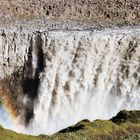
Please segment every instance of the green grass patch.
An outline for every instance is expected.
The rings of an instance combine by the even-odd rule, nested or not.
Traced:
[[[78,123],[75,125],[63,130],[56,134],[52,136],[41,135],[36,137],[32,136],[22,135],[23,134],[18,134],[12,131],[4,129],[1,126],[0,129],[0,140],[140,140],[140,111],[121,111],[118,115],[110,120],[98,120],[91,122],[90,122],[87,120],[82,121]]]

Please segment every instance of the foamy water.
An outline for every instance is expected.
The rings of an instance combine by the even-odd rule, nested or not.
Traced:
[[[83,119],[88,119],[92,121],[96,119],[109,119],[117,114],[121,110],[140,110],[140,29],[128,29],[108,30],[110,29],[102,31],[72,31],[58,31],[43,33],[41,34],[42,46],[45,62],[44,70],[39,73],[40,84],[38,91],[38,98],[34,102],[34,117],[28,127],[24,129],[18,127],[13,129],[19,132],[35,135],[42,134],[52,134],[57,132],[62,129],[72,125]],[[36,50],[35,40],[34,40],[33,51],[32,55],[33,55],[32,63],[34,70],[36,70],[38,58]],[[36,35],[33,35],[33,40]]]

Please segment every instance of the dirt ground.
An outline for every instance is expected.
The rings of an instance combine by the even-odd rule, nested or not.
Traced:
[[[139,25],[140,23],[140,0],[1,0],[0,3],[0,17],[1,23],[9,22],[9,20],[11,24],[17,20],[22,20],[43,19],[54,19],[63,21],[67,20],[82,21],[95,23],[100,24],[127,25]]]

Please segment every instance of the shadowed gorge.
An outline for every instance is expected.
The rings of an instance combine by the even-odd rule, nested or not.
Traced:
[[[28,96],[26,97],[28,98],[25,104],[25,111],[24,116],[25,120],[25,124],[28,125],[30,121],[33,117],[34,115],[34,110],[33,112],[34,106],[34,102],[36,98],[37,100],[38,94],[38,90],[40,82],[39,76],[41,71],[42,72],[43,72],[44,66],[44,56],[42,48],[42,43],[41,34],[37,34],[33,40],[33,36],[31,39],[31,45],[29,49],[28,60],[25,64],[23,73],[22,82],[21,80],[22,86],[24,96]],[[36,64],[33,64],[33,61],[36,61]],[[35,47],[34,45],[35,42]],[[37,60],[32,60],[35,59]]]

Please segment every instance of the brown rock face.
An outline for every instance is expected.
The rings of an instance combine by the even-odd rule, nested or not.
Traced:
[[[1,0],[0,3],[0,16],[1,20],[12,21],[23,19],[27,19],[29,20],[33,19],[42,18],[61,20],[71,20],[86,21],[90,21],[96,23],[105,24],[139,24],[140,22],[140,1],[138,0],[62,0],[29,0],[31,1],[25,0]]]
[[[19,82],[18,79],[20,78],[14,77],[14,75],[11,76],[8,76],[2,80],[0,82],[0,99],[1,101],[7,109],[7,110],[13,118],[16,118],[20,113],[21,107],[21,103],[19,101],[18,96],[19,98],[18,94],[22,91],[20,91],[20,87],[18,83]]]

